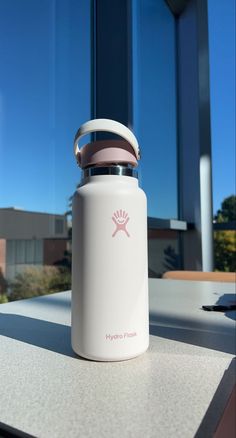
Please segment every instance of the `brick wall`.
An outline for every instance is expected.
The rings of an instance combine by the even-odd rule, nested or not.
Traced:
[[[0,270],[3,275],[5,275],[6,269],[6,240],[4,239],[0,239]]]

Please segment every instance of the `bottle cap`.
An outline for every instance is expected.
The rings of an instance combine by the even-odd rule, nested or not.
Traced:
[[[140,158],[140,149],[135,136],[127,127],[118,122],[108,119],[94,119],[82,125],[79,129],[75,137],[74,146],[74,152],[78,163],[81,168],[84,168],[90,166],[98,166],[106,164],[119,164],[121,163],[130,164],[135,167],[137,166],[137,162]],[[98,131],[104,131],[116,134],[123,138],[122,140],[103,140],[86,144],[81,150],[78,144],[81,137],[90,133]]]

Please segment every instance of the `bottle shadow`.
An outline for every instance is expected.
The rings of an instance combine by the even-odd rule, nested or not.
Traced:
[[[12,314],[0,313],[0,335],[42,348],[67,356],[84,360],[84,359],[76,355],[72,349],[71,344],[71,327],[65,325],[20,315]]]
[[[229,305],[236,304],[236,296],[232,296],[232,294],[224,294],[219,297],[220,298],[216,301],[216,305]],[[235,321],[236,321],[236,311],[225,311],[224,314],[226,317]]]

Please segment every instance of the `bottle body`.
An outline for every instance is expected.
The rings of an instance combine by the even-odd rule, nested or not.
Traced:
[[[147,238],[147,214],[146,197],[144,193],[138,186],[138,181],[130,176],[108,175],[90,176],[78,189],[73,196],[72,219],[73,223],[72,242],[72,347],[76,353],[88,359],[106,361],[125,360],[136,356],[142,353],[148,348],[149,338],[148,295]]]

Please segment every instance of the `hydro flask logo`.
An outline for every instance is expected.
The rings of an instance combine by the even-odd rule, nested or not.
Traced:
[[[124,231],[128,238],[129,237],[130,237],[126,227],[129,220],[129,218],[128,213],[123,210],[120,209],[113,213],[112,219],[116,226],[116,228],[112,235],[112,237],[116,237],[114,236],[120,231]]]

